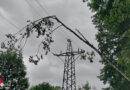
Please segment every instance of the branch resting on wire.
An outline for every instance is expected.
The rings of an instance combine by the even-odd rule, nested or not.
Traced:
[[[37,38],[39,38],[41,36],[45,36],[44,40],[42,41],[43,49],[43,50],[47,51],[44,53],[47,55],[49,51],[50,53],[50,46],[53,41],[52,38],[52,33],[58,29],[59,27],[63,26],[65,28],[77,37],[82,41],[93,49],[101,56],[102,60],[107,62],[110,65],[123,76],[126,80],[130,81],[130,79],[121,71],[112,63],[104,56],[102,55],[100,51],[87,40],[79,30],[76,31],[80,34],[78,34],[71,29],[62,22],[54,15],[53,16],[49,16],[44,18],[39,19],[33,22],[32,23],[31,21],[29,25],[27,25],[26,31],[23,35],[25,36],[23,37],[29,38],[32,33],[35,32],[37,33]],[[37,53],[36,58],[37,56],[37,60],[34,60],[32,55],[31,57],[30,55],[29,61],[35,63],[33,64],[37,64],[37,63],[40,59]],[[54,20],[55,20],[61,25],[56,28],[52,30],[52,29],[54,25],[53,19]]]

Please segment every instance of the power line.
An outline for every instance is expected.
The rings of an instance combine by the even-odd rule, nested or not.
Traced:
[[[94,46],[93,47],[93,43],[92,45],[88,40],[84,40],[84,38],[79,35],[70,28],[67,26],[55,16],[56,17],[51,17],[54,19],[59,23],[62,25],[63,25],[63,27],[70,31],[72,33],[82,41],[87,45],[96,51],[101,57],[104,61],[106,60],[111,66],[123,76],[126,80],[130,81],[130,79],[121,71],[112,63],[105,57],[103,57],[100,51]]]
[[[26,36],[24,44],[21,48],[21,50],[24,48],[27,42],[27,38]]]
[[[20,29],[13,23],[12,22],[12,21],[1,15],[0,15],[3,19],[7,21],[8,23],[14,27],[19,30],[19,31],[13,34],[14,36],[21,32],[23,30],[25,30],[23,29],[27,27],[26,26],[21,29]],[[7,41],[7,39],[3,41],[3,42]]]
[[[21,29],[17,29],[20,30],[12,35],[15,36],[19,33],[24,30],[24,28],[28,27],[26,26]],[[3,42],[7,41],[7,39],[3,41]]]
[[[11,25],[20,31],[17,31],[19,32],[14,33],[14,37],[16,35],[25,29],[27,26],[26,26],[21,29],[16,26],[18,25],[16,25],[10,20],[0,14],[0,16],[4,19]],[[25,0],[30,7],[33,8],[33,6],[26,0]],[[33,10],[40,16],[40,15],[34,8]],[[7,39],[4,41],[3,41],[4,43]]]
[[[35,7],[31,5],[28,1],[29,0],[25,0],[27,3],[31,8],[31,9],[35,11],[37,15],[41,17],[40,13],[34,8]]]
[[[48,16],[49,14],[45,7],[43,7],[43,4],[42,6],[38,0],[35,0],[36,2],[42,9]]]
[[[17,31],[19,32],[14,33],[14,36],[24,30],[27,26],[26,26],[21,29],[15,24],[10,20],[0,14],[1,17],[5,20],[11,25],[20,31]]]
[[[64,38],[68,39],[68,36],[73,42],[73,44],[74,42],[76,46],[80,48],[81,48],[81,46],[77,44],[75,40],[71,38],[71,36],[67,34],[63,29],[62,31],[64,32],[61,32],[61,35],[62,33],[65,37],[65,33],[67,37]],[[64,33],[64,34],[63,34],[63,33]]]
[[[83,41],[85,40],[78,35],[72,30],[68,27],[65,25],[60,21],[59,20],[58,18],[53,18],[54,19],[55,19],[60,23],[67,29],[69,30],[74,34],[81,40],[88,45],[93,49],[100,55],[101,55],[99,51],[100,50],[98,50],[92,45],[88,42],[88,40]],[[108,60],[105,60],[115,69],[123,76],[125,76],[123,77],[129,81],[130,81],[130,79],[121,71],[113,64]],[[50,17],[52,18],[53,17],[49,16]],[[37,21],[36,19],[35,23]],[[11,24],[11,25],[15,26],[12,24]],[[19,29],[18,26],[17,29]],[[7,20],[8,20],[8,19],[7,18]],[[25,41],[25,43],[26,43],[26,42]],[[103,57],[103,59],[104,59],[104,58]]]
[[[19,31],[15,33],[14,32],[14,36],[23,31],[27,26],[26,26],[21,29],[19,29]]]
[[[60,57],[56,56],[61,60],[64,64],[64,60]],[[50,51],[52,55],[56,55],[51,51]]]
[[[51,34],[53,32],[62,26],[63,25],[60,25],[58,26],[51,31]]]
[[[10,24],[16,28],[17,29],[19,29],[14,23],[5,17],[0,14],[0,16]]]

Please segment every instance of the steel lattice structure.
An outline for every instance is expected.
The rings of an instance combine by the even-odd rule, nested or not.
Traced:
[[[76,90],[76,82],[75,67],[75,62],[77,58],[74,57],[77,55],[79,55],[85,52],[84,50],[73,51],[72,44],[71,45],[71,40],[70,39],[66,40],[68,41],[67,48],[66,52],[65,53],[55,54],[53,55],[60,57],[62,56],[65,57],[64,68],[63,81],[62,86],[62,90]]]

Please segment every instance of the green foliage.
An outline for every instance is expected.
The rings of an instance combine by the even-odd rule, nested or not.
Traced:
[[[88,82],[85,84],[80,88],[77,89],[79,90],[91,90],[91,87]]]
[[[14,52],[3,52],[5,53],[1,53],[0,56],[0,70],[1,76],[3,79],[3,81],[5,85],[6,86],[10,88],[10,90],[27,90],[28,86],[29,86],[28,81],[28,79],[24,76],[26,76],[26,72],[25,69],[26,69],[23,63],[21,55],[18,55],[22,53],[20,53],[18,54]]]
[[[47,53],[50,52],[50,47],[51,43],[53,43],[54,42],[52,38],[52,32],[53,34],[52,28],[54,24],[49,18],[50,17],[45,17],[47,18],[44,18],[37,20],[33,22],[30,22],[30,24],[28,24],[26,28],[26,32],[22,34],[22,37],[29,38],[31,34],[32,35],[34,32],[37,36],[35,37],[40,38],[38,37],[43,37],[42,40],[42,41],[39,46],[40,49],[41,46],[43,51],[44,49],[45,55],[49,54]],[[36,66],[38,62],[42,59],[43,59],[43,56],[40,52],[39,54],[39,48],[38,50],[38,51],[36,55],[34,56],[30,56],[29,58],[29,62],[31,62],[35,64]]]
[[[86,58],[92,63],[93,62],[93,58],[95,55],[94,51],[90,52],[85,53],[87,54],[82,54],[81,57],[82,60],[86,60]]]
[[[81,55],[81,59],[84,60],[86,60],[86,55],[82,54],[84,55]]]
[[[83,2],[89,1],[87,0],[83,0]]]
[[[102,57],[105,57],[115,65],[130,79],[130,0],[90,0],[92,1],[88,3],[88,5],[93,12],[95,12],[95,15],[93,15],[93,22],[98,30],[98,35],[97,33],[96,38],[99,44],[98,46],[101,53]],[[130,86],[130,82],[126,80],[115,70],[106,62],[102,60],[101,59],[101,63],[105,65],[103,69],[102,68],[101,73],[99,77],[104,83],[108,83],[111,85],[105,90],[129,90]]]
[[[90,90],[91,88],[89,85],[89,83],[86,83],[83,87],[84,90]]]
[[[61,90],[61,87],[57,86],[53,86],[48,83],[45,83],[44,81],[44,83],[31,87],[30,90]]]
[[[28,38],[33,34],[37,35],[36,36],[36,38],[38,38],[42,37],[41,43],[39,45],[38,50],[36,54],[37,55],[31,56],[29,58],[29,62],[31,62],[35,64],[36,66],[38,62],[42,59],[43,59],[43,54],[47,55],[50,51],[50,47],[51,43],[53,43],[54,42],[52,38],[52,33],[56,30],[54,30],[51,28],[55,25],[54,24],[50,19],[54,17],[44,17],[46,18],[42,18],[33,22],[29,21],[31,20],[26,21],[30,23],[25,27],[26,29],[26,30],[22,32],[21,30],[14,35],[10,34],[7,34],[6,36],[9,40],[6,42],[2,42],[1,44],[1,48],[3,49],[7,49],[5,50],[10,51],[14,50],[15,51],[22,50],[23,48],[26,44]],[[39,50],[42,50],[45,52],[43,53],[39,53]],[[24,43],[22,47],[22,45],[23,41]],[[42,46],[42,49],[41,48]]]
[[[123,64],[121,65],[126,66],[126,70],[125,73],[129,78],[130,76],[130,29],[129,31],[124,33],[123,36],[125,38],[127,38],[127,41],[123,48],[122,48],[120,57],[119,58],[118,64]]]

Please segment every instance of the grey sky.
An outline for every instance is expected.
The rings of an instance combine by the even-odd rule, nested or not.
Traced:
[[[97,31],[94,27],[91,20],[91,16],[93,15],[87,6],[87,5],[82,2],[82,0],[38,0],[41,4],[46,9],[48,13],[41,8],[39,6],[36,2],[35,0],[0,0],[0,42],[1,42],[6,39],[4,35],[10,33],[14,33],[18,31],[19,30],[8,22],[10,21],[14,24],[19,28],[21,29],[23,27],[27,24],[26,20],[33,20],[31,21],[50,15],[56,15],[61,21],[74,30],[79,29],[85,36],[89,41],[97,47],[98,45],[95,39],[95,35]],[[43,60],[36,66],[28,62],[28,56],[35,53],[36,50],[38,45],[36,43],[40,42],[39,41],[33,37],[30,38],[23,52],[24,59],[27,69],[27,76],[29,77],[29,81],[31,86],[43,82],[48,82],[54,85],[62,85],[63,67],[63,63],[56,57],[50,54],[46,57],[46,55]],[[97,77],[99,75],[100,71],[99,71],[102,67],[102,65],[98,62],[100,58],[97,54],[94,59],[94,63],[90,63],[90,62],[86,60],[86,61],[77,60],[76,65],[76,73],[77,87],[82,85],[86,83],[87,80],[89,82],[91,86],[96,86],[97,90],[101,90],[101,88],[105,87],[103,84]],[[64,28],[61,28],[55,33],[54,38],[55,42],[52,46],[52,51],[58,53],[61,51],[59,50],[65,50],[66,48],[66,38],[71,37],[73,43],[72,43],[75,49],[80,48],[90,51],[91,50],[93,50],[83,43],[72,34],[71,33],[66,31]],[[29,4],[25,1],[28,1],[31,5],[30,7]],[[6,17],[9,21],[5,20]],[[66,33],[68,34],[66,36],[65,32]]]

